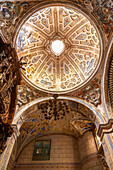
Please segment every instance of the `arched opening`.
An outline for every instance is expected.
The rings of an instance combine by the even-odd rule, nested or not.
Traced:
[[[15,118],[15,121],[20,130],[20,134],[17,139],[14,146],[8,166],[10,166],[11,159],[13,159],[14,165],[13,169],[17,170],[21,168],[25,169],[30,168],[30,169],[39,167],[37,168],[41,169],[46,168],[52,169],[51,168],[55,169],[56,168],[61,169],[61,168],[65,169],[66,168],[75,170],[96,168],[100,170],[104,167],[102,162],[101,157],[104,157],[104,154],[100,140],[96,133],[96,127],[95,125],[96,117],[92,110],[84,105],[73,100],[69,100],[64,97],[63,96],[61,100],[59,96],[59,100],[66,102],[69,108],[69,114],[65,115],[64,119],[56,120],[46,120],[43,114],[39,108],[39,104],[44,104],[48,99],[34,103],[36,104],[31,106],[18,115],[17,120]],[[50,141],[49,152],[50,153],[46,152],[49,149],[41,147],[45,141],[45,143]],[[40,143],[38,147],[36,143]],[[45,157],[47,158],[47,153],[49,158],[45,159]],[[43,154],[40,156],[41,152]],[[43,159],[43,164],[41,163]]]
[[[14,116],[12,124],[14,131],[13,135],[7,141],[7,146],[0,158],[0,165],[2,170],[35,169],[45,170],[46,169],[84,170],[91,169],[100,170],[105,168],[108,169],[107,162],[112,170],[113,158],[112,152],[113,146],[112,134],[107,134],[112,132],[112,110],[109,104],[108,85],[108,63],[110,63],[110,56],[112,52],[111,44],[109,36],[112,26],[111,8],[112,4],[107,2],[93,2],[66,0],[61,0],[58,2],[42,1],[28,2],[5,2],[5,6],[2,1],[1,4],[0,15],[3,20],[2,25],[0,22],[0,32],[7,42],[11,42],[17,53],[19,62],[25,63],[20,71],[22,78],[20,88],[28,87],[29,97],[25,91],[20,92],[18,87],[17,91],[21,97],[17,99],[16,111]],[[53,100],[53,94],[59,94],[58,100],[67,101],[69,108],[69,115],[65,115],[61,120],[45,120],[38,106],[39,104],[43,104],[49,100]],[[11,103],[12,107],[12,111],[14,114],[15,102],[14,97]],[[0,78],[4,78],[0,71]],[[1,102],[2,111],[3,113],[4,109]],[[97,79],[99,83],[94,83]],[[111,86],[111,95],[112,93],[112,84]],[[9,79],[7,74],[6,79]],[[11,91],[10,86],[8,91]],[[12,116],[9,113],[9,118]],[[16,87],[15,89],[15,96],[16,94]],[[105,157],[107,161],[106,164]]]

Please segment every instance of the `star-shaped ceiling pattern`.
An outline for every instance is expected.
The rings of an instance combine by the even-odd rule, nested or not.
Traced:
[[[40,10],[29,17],[21,27],[17,37],[17,47],[16,47],[19,58],[23,57],[22,61],[28,63],[24,66],[26,70],[22,70],[25,79],[30,83],[37,88],[51,92],[62,92],[72,90],[76,88],[84,83],[89,80],[94,73],[99,63],[100,59],[100,43],[98,35],[96,30],[89,20],[82,14],[76,10],[68,7],[58,6],[50,6],[52,7],[47,7]],[[54,52],[52,48],[52,45],[56,40],[62,42],[63,47],[60,53]]]

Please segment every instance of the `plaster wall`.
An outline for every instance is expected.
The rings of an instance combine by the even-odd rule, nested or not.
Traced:
[[[38,169],[41,170],[88,170],[103,170],[103,166],[98,156],[97,151],[96,145],[94,139],[93,134],[91,131],[87,131],[85,134],[77,139],[71,136],[65,135],[54,135],[44,136],[36,139],[41,140],[41,139],[44,140],[51,139],[51,145],[50,160],[46,161],[32,161],[32,159],[34,147],[35,140],[28,144],[23,150],[19,156],[17,162],[15,162],[15,166],[14,170],[18,170],[20,169],[23,170],[29,170],[27,169],[34,170]],[[11,169],[11,164],[10,162],[6,170],[12,170],[13,170],[13,168]]]

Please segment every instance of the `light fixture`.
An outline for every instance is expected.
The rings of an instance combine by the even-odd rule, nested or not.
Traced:
[[[69,113],[69,109],[68,106],[65,101],[58,101],[58,94],[55,94],[53,95],[54,99],[52,100],[50,100],[45,103],[39,105],[39,109],[41,109],[41,110],[44,115],[45,119],[49,120],[53,118],[54,118],[55,121],[61,119],[63,119],[65,115]]]

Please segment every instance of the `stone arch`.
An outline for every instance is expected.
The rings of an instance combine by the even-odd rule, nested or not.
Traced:
[[[27,113],[33,109],[34,109],[34,106],[41,102],[47,101],[49,99],[53,99],[53,97],[45,97],[47,98],[43,98],[35,100],[26,105],[18,112],[16,114],[15,118],[13,122],[13,127],[15,123],[20,130],[21,126],[24,122],[26,117],[25,112]],[[89,114],[90,119],[92,119],[93,121],[93,117],[97,117],[97,119],[95,119],[95,122],[94,122],[98,129],[98,125],[102,123],[100,122],[103,122],[104,121],[102,117],[99,114],[96,108],[95,106],[95,108],[90,105],[91,104],[86,103],[82,100],[75,98],[63,96],[59,96],[59,99],[68,100],[73,101],[79,103],[83,105],[93,112],[93,116],[92,114],[91,118]],[[29,141],[29,135],[28,137],[28,142],[27,144],[24,140],[25,143],[22,144],[20,149],[19,150],[19,151],[16,158],[16,159],[18,163],[19,155],[23,154],[22,153],[22,152],[24,149],[25,148],[32,142],[36,139],[35,137],[31,139],[33,140]],[[48,134],[47,136],[50,135],[51,135],[53,134]],[[46,136],[45,135],[44,134],[43,136],[40,137]],[[39,137],[38,137],[39,139],[41,138]],[[31,113],[32,115],[32,112]]]
[[[65,99],[77,102],[83,105],[88,108],[92,111],[94,116],[96,117],[95,122],[94,122],[97,128],[98,128],[99,124],[100,124],[104,123],[104,119],[102,115],[101,116],[97,108],[93,106],[92,105],[92,104],[85,102],[83,102],[85,101],[77,98],[63,96],[59,96],[58,99]],[[42,98],[41,98],[34,100],[27,104],[23,107],[16,113],[13,121],[12,124],[18,124],[20,119],[21,122],[23,118],[23,115],[27,109],[33,108],[31,107],[41,102],[51,99],[53,99],[53,97],[44,97]],[[19,128],[20,130],[20,125]]]

